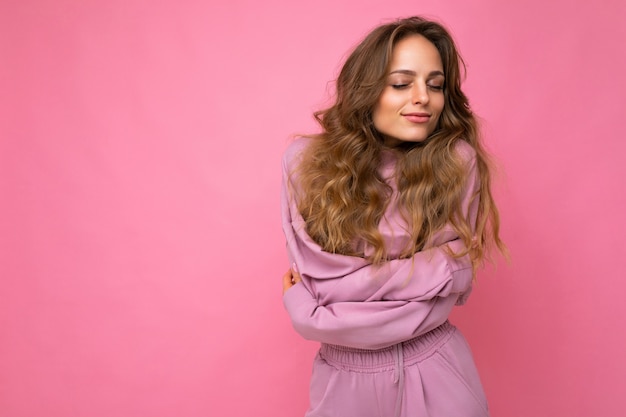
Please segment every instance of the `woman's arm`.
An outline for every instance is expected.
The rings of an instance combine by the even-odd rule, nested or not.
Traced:
[[[371,349],[393,344],[424,333],[445,322],[455,303],[470,291],[473,274],[468,255],[456,259],[448,253],[448,246],[454,253],[466,249],[459,239],[415,254],[411,259],[393,260],[381,266],[370,265],[357,258],[331,254],[318,250],[303,230],[304,226],[289,191],[294,185],[287,185],[291,178],[286,168],[290,164],[284,163],[283,220],[291,262],[296,262],[302,273],[302,284],[295,285],[286,292],[284,302],[296,330],[305,338],[322,342]],[[475,161],[471,157],[463,204],[463,213],[474,219],[478,199],[472,197],[477,187]]]
[[[468,255],[456,258],[451,253],[465,251],[465,246],[459,238],[439,246],[415,253],[412,258],[391,260],[381,265],[368,264],[339,277],[330,279],[326,276],[323,280],[311,273],[309,266],[304,264],[302,270],[306,287],[315,294],[319,305],[327,305],[338,302],[377,301],[423,301],[447,294],[460,294],[468,290],[472,282],[472,266]]]
[[[445,231],[439,232],[433,242],[436,246],[416,253],[412,258],[391,260],[380,266],[371,265],[363,259],[324,252],[305,232],[306,225],[298,211],[293,194],[297,188],[292,166],[299,164],[299,156],[306,144],[301,140],[293,143],[285,154],[283,161],[282,216],[290,263],[297,265],[303,277],[305,286],[315,297],[320,305],[346,301],[376,301],[389,300],[416,301],[430,299],[438,294],[447,286],[452,286],[455,293],[467,291],[471,285],[471,277],[466,273],[455,273],[472,267],[469,256],[454,257],[449,252],[458,253],[466,250],[465,245],[448,226]],[[462,215],[467,216],[473,225],[475,221],[479,198],[474,198],[479,186],[474,151],[466,142],[459,142],[457,149],[467,164],[467,175],[461,203]]]
[[[365,349],[376,349],[386,347],[423,334],[444,323],[455,304],[458,294],[451,294],[422,301],[383,301],[361,302],[341,302],[319,307],[316,300],[300,282],[286,291],[283,300],[296,331],[306,339],[327,343]]]

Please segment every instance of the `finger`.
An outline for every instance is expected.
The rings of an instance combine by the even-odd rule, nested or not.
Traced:
[[[283,276],[282,280],[283,282],[283,293],[294,285],[293,280],[292,281],[293,277],[291,270],[288,270]]]
[[[298,270],[297,265],[294,263],[293,262],[291,271],[292,275],[292,279],[294,283],[298,283],[301,282],[301,277]]]

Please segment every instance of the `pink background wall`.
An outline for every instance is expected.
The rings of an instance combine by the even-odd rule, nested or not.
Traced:
[[[310,114],[327,100],[327,84],[336,74],[342,57],[361,36],[384,19],[420,13],[443,19],[451,28],[469,65],[466,89],[484,122],[487,145],[500,160],[502,171],[496,190],[502,213],[503,235],[511,250],[513,262],[485,270],[468,306],[455,312],[455,321],[472,343],[494,416],[621,416],[626,414],[625,247],[625,105],[624,2],[456,0],[433,2],[363,0],[298,2],[284,0],[227,2],[120,0],[98,1],[43,0],[29,1],[4,0],[0,4],[0,415],[4,417],[205,416],[299,416],[307,408],[309,368],[317,345],[295,335],[282,308],[280,276],[287,267],[278,208],[280,157],[290,135],[315,130]]]

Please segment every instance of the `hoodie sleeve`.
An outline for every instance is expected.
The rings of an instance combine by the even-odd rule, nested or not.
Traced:
[[[284,304],[290,316],[295,330],[306,339],[326,343],[365,349],[380,349],[407,340],[429,331],[444,323],[457,298],[451,296],[422,301],[382,301],[360,302],[341,302],[320,306],[303,284],[299,283],[288,290],[284,297]]]
[[[375,349],[391,345],[427,332],[445,322],[455,304],[469,293],[473,276],[472,266],[468,256],[456,258],[449,254],[448,248],[456,253],[465,249],[463,243],[454,236],[449,234],[449,240],[439,245],[417,253],[411,259],[396,259],[379,266],[368,264],[364,259],[323,252],[304,232],[304,224],[290,195],[294,184],[288,185],[291,180],[288,167],[293,156],[288,154],[284,165],[283,190],[283,221],[290,261],[296,264],[302,276],[302,282],[289,289],[283,297],[284,305],[290,316],[294,327],[304,338],[327,343],[369,349]],[[472,198],[477,188],[475,161],[472,157],[469,161],[468,180],[464,192],[463,211],[474,218],[478,199]]]

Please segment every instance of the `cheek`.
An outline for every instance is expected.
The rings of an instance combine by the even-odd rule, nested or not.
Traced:
[[[398,92],[392,91],[387,94],[383,97],[381,97],[380,104],[382,107],[383,105],[386,110],[388,113],[397,112],[406,104],[407,100],[405,94],[402,92]]]
[[[383,93],[380,97],[375,108],[373,112],[373,117],[375,121],[377,120],[381,121],[393,114],[397,105],[394,99],[391,95]]]
[[[373,110],[372,114],[372,118],[374,125],[377,129],[384,123],[386,116],[385,117],[386,111],[386,106],[384,102],[381,97],[376,105]]]
[[[373,110],[372,115],[372,121],[374,125],[375,128],[378,129],[380,124],[380,106],[377,105]]]
[[[444,109],[444,100],[442,97],[441,99],[437,104],[436,108],[434,110],[437,115],[436,119],[438,121],[442,114]]]

